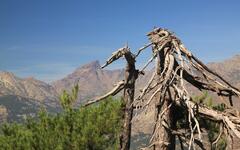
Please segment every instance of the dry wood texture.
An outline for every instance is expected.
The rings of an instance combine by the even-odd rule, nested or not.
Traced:
[[[198,121],[198,117],[206,118],[221,124],[221,132],[214,143],[217,143],[221,136],[235,136],[240,138],[240,118],[232,113],[222,112],[217,111],[198,104],[194,102],[185,87],[186,83],[188,83],[200,90],[208,90],[216,93],[220,96],[224,96],[229,98],[229,104],[228,109],[232,109],[232,96],[240,97],[240,91],[224,79],[218,74],[210,69],[189,51],[177,37],[171,32],[166,29],[160,28],[156,28],[147,35],[149,37],[150,43],[139,49],[136,55],[133,55],[130,51],[128,47],[124,47],[113,53],[111,58],[109,58],[104,67],[110,64],[121,57],[125,57],[127,64],[125,74],[125,80],[119,83],[112,91],[101,97],[87,103],[86,105],[94,103],[110,95],[114,95],[123,89],[124,91],[123,128],[120,140],[120,149],[128,150],[130,145],[131,123],[133,108],[137,108],[147,112],[149,105],[153,104],[156,106],[155,113],[156,113],[154,130],[148,147],[143,148],[145,149],[164,150],[171,150],[175,149],[175,136],[177,136],[182,146],[187,145],[189,150],[194,149],[197,144],[200,149],[205,149],[202,138],[202,129]],[[156,70],[140,94],[134,100],[135,81],[138,77],[138,75],[143,73],[147,66],[152,63],[155,58],[155,62]],[[176,130],[177,113],[175,107],[180,107],[186,110],[188,114],[188,130],[181,130],[181,132]],[[135,61],[142,51],[151,46],[152,46],[152,56],[142,68],[140,72],[135,69]],[[184,136],[189,135],[190,132],[190,136]]]
[[[108,96],[117,94],[119,92],[123,89],[124,91],[123,99],[122,112],[123,116],[122,117],[122,131],[120,137],[120,146],[119,146],[121,150],[128,150],[130,149],[131,129],[131,122],[133,114],[133,106],[132,104],[134,100],[135,84],[135,82],[138,77],[139,72],[135,67],[135,55],[133,55],[130,51],[130,50],[127,46],[122,48],[121,48],[116,51],[112,55],[102,67],[103,68],[107,66],[113,62],[114,61],[122,57],[125,57],[127,64],[125,70],[125,80],[118,83],[116,87],[112,90],[106,94],[96,99],[85,104],[85,106],[95,103],[101,100],[102,100]],[[147,45],[146,48],[149,46],[151,45]]]

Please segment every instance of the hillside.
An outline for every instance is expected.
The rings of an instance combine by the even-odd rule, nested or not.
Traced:
[[[221,62],[217,62],[209,63],[208,66],[220,74],[228,81],[235,86],[239,88],[240,88],[240,55],[235,55],[235,56],[229,59],[225,60]]]
[[[56,90],[58,93],[62,93],[60,92],[65,89],[70,89],[77,82],[80,86],[80,99],[84,101],[100,95],[109,90],[113,87],[115,83],[123,79],[124,77],[124,70],[102,70],[100,69],[100,65],[98,61],[94,61],[90,63],[82,66],[78,68],[72,73],[68,75],[64,78],[56,81],[52,83],[52,85]],[[236,56],[221,62],[209,63],[208,65],[209,67],[217,72],[229,81],[229,82],[238,87],[240,87],[240,55],[236,55]],[[140,77],[137,81],[137,90],[136,92],[138,93],[140,89],[144,86],[148,79],[150,78],[152,71],[148,71],[145,76],[140,76]]]
[[[84,101],[88,100],[96,96],[98,96],[106,92],[113,87],[116,82],[122,80],[123,78],[123,70],[101,70],[100,67],[99,61],[94,61],[90,63],[82,66],[76,69],[75,71],[64,78],[54,82],[52,84],[58,93],[60,93],[65,89],[70,89],[72,88],[74,84],[78,83],[80,87],[79,92],[79,98]]]
[[[20,78],[16,76],[12,73],[8,72],[2,72],[4,71],[0,72],[0,96],[9,95],[15,95],[30,99],[33,99],[40,102],[47,103],[54,105],[55,101],[56,103],[56,98],[57,94],[54,88],[50,85],[42,81],[37,80],[31,77],[32,78]]]
[[[35,117],[40,109],[43,108],[44,108],[49,112],[53,113],[57,111],[57,109],[50,106],[45,105],[42,103],[36,101],[29,98],[26,98],[14,95],[9,95],[5,96],[1,96],[0,99],[0,122],[1,124],[1,120],[6,120],[9,122],[13,122],[15,121],[20,122],[24,120],[27,116]]]
[[[114,70],[100,69],[99,61],[93,61],[78,68],[72,73],[71,73],[62,79],[55,81],[51,84],[48,84],[42,81],[37,80],[33,78],[20,78],[16,76],[12,73],[6,72],[0,72],[0,105],[5,105],[3,99],[7,96],[8,101],[10,101],[11,96],[22,97],[21,103],[25,101],[25,100],[29,100],[37,105],[39,102],[45,105],[55,107],[59,104],[58,100],[58,96],[64,89],[68,90],[72,88],[74,84],[78,83],[80,87],[79,96],[80,98],[78,102],[81,101],[83,102],[103,94],[112,88],[114,85],[116,83],[124,78],[124,70],[122,69]],[[209,63],[208,66],[219,73],[231,83],[239,88],[240,88],[240,55],[237,55],[221,62]],[[145,76],[142,76],[138,79],[136,87],[137,87],[136,94],[138,94],[140,89],[144,86],[148,79],[150,78],[152,71],[148,71]],[[135,129],[134,129],[136,133],[142,131],[143,133],[146,128],[149,131],[144,123],[141,123],[141,126],[139,126]],[[144,116],[144,120],[148,120],[154,114],[150,113],[150,114]],[[15,105],[20,105],[15,101],[10,102]],[[237,106],[239,104],[237,100]]]

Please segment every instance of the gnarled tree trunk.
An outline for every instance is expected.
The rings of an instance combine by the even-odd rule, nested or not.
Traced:
[[[120,136],[120,149],[123,150],[128,150],[130,149],[131,131],[131,122],[133,114],[133,106],[132,104],[134,100],[135,84],[135,80],[136,80],[138,76],[138,72],[135,68],[135,57],[129,52],[125,54],[125,57],[127,61],[127,64],[125,72],[125,85],[124,90],[123,105],[122,109],[123,113],[123,121],[122,132]]]
[[[165,110],[166,110],[159,123],[160,123],[160,125],[158,129],[158,143],[155,144],[154,149],[155,150],[175,150],[175,135],[173,134],[172,133],[170,129],[175,129],[176,123],[175,119],[174,118],[174,107],[167,108],[171,105],[171,100],[169,99],[165,99],[162,106],[161,105],[161,110]],[[162,111],[161,112],[156,115],[159,115],[160,115]],[[157,105],[157,109],[159,109],[159,105],[158,107]],[[158,116],[159,119],[160,116]],[[159,112],[160,110],[158,110],[158,111]]]
[[[172,100],[171,93],[169,88],[167,88],[163,97],[165,98],[163,99],[161,99],[161,93],[157,96],[158,102],[156,105],[156,111],[154,111],[158,113],[156,115],[157,121],[157,126],[155,127],[158,133],[157,139],[157,143],[154,144],[154,150],[175,150],[175,135],[173,135],[170,129],[174,129],[176,125],[176,120],[174,117],[174,107],[170,105],[172,105]],[[165,63],[165,54],[167,53],[167,49],[160,51],[157,55],[157,60],[156,71],[158,76],[160,77],[164,69]]]

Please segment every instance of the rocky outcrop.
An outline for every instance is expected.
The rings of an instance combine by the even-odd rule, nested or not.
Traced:
[[[52,102],[56,101],[57,97],[57,93],[54,88],[50,85],[44,82],[37,80],[33,78],[20,78],[16,76],[12,73],[8,72],[2,72],[4,71],[0,72],[0,96],[9,95],[15,95],[27,98],[32,99],[43,102],[46,101]]]

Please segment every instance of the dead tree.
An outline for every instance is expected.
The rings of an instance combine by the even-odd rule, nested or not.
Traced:
[[[220,134],[214,142],[215,145],[223,135],[230,137],[236,136],[236,137],[240,138],[240,118],[236,114],[227,112],[227,111],[222,112],[211,109],[204,105],[194,102],[185,85],[189,84],[201,91],[205,90],[213,92],[220,96],[229,98],[229,104],[228,109],[233,109],[232,96],[240,97],[240,91],[224,79],[218,74],[210,69],[189,51],[177,37],[174,33],[162,28],[156,28],[148,34],[150,43],[139,49],[135,56],[131,53],[127,47],[121,49],[114,53],[104,66],[104,67],[120,57],[124,56],[128,62],[126,70],[125,81],[120,81],[115,88],[105,95],[87,103],[87,105],[97,102],[110,95],[114,95],[124,89],[125,108],[124,113],[124,125],[121,148],[128,149],[129,147],[131,127],[131,123],[133,108],[137,108],[144,112],[148,111],[150,105],[155,105],[155,115],[156,113],[154,130],[148,147],[143,148],[146,149],[163,150],[170,150],[175,149],[175,137],[177,137],[181,143],[181,147],[183,150],[183,145],[187,146],[189,150],[193,149],[197,146],[202,149],[205,149],[202,137],[202,127],[200,126],[198,118],[200,117],[211,120],[219,124],[220,124]],[[139,95],[134,98],[134,85],[139,73],[141,73],[152,63],[155,58],[156,66],[155,71]],[[152,46],[152,56],[143,67],[141,71],[137,71],[135,68],[135,60],[148,46]],[[188,129],[182,130],[176,128],[177,116],[178,113],[176,109],[177,107],[187,111],[187,117]]]
[[[103,69],[114,61],[124,56],[127,62],[125,70],[125,77],[124,81],[120,81],[114,89],[105,95],[96,99],[92,101],[90,101],[86,104],[84,105],[88,105],[103,99],[111,95],[115,95],[123,89],[124,90],[123,95],[122,114],[123,114],[122,119],[122,130],[121,134],[119,138],[120,142],[120,149],[123,150],[128,150],[130,149],[131,131],[131,122],[133,114],[133,105],[132,105],[134,98],[135,86],[135,82],[138,77],[139,72],[135,67],[135,55],[133,55],[130,51],[130,50],[127,46],[122,48],[121,48],[112,54],[112,55],[102,67]]]
[[[235,96],[240,96],[239,90],[230,84],[215,72],[211,70],[199,60],[189,51],[185,47],[177,37],[166,29],[158,28],[148,34],[150,40],[153,46],[153,55],[151,59],[157,59],[156,69],[155,75],[157,79],[153,85],[154,78],[151,78],[148,85],[143,89],[143,93],[134,101],[136,106],[137,105],[145,106],[141,108],[146,110],[151,103],[157,104],[155,126],[153,134],[147,149],[153,148],[154,150],[165,149],[169,150],[175,148],[175,135],[177,135],[184,144],[188,145],[189,149],[195,149],[196,144],[203,149],[201,128],[198,121],[197,116],[199,116],[213,120],[223,125],[227,133],[239,137],[239,129],[238,127],[240,122],[236,122],[230,119],[233,117],[239,121],[239,119],[231,114],[224,113],[209,109],[204,106],[194,103],[185,86],[185,81],[201,90],[209,90],[215,92],[219,95],[228,97]],[[177,112],[173,112],[176,105],[188,111],[188,122],[189,130],[182,134],[178,134],[181,132],[175,130],[176,116]],[[189,139],[186,135],[190,132]],[[196,133],[198,134],[198,138],[196,140]],[[220,120],[219,116],[223,116]],[[146,96],[148,100],[144,99]],[[147,95],[152,92],[153,94]],[[229,108],[233,108],[230,105]],[[232,105],[231,100],[230,103]]]
[[[133,114],[133,108],[132,103],[134,99],[135,86],[135,82],[138,77],[138,72],[135,68],[135,58],[133,54],[128,50],[127,50],[124,56],[126,57],[127,63],[125,71],[125,85],[124,90],[123,105],[122,110],[123,108],[123,130],[120,136],[120,149],[123,150],[129,150],[130,148],[131,130],[131,122]]]
[[[168,128],[172,128],[171,129],[175,128],[176,124],[176,120],[174,117],[174,107],[168,107],[171,106],[173,101],[171,97],[171,93],[166,91],[170,91],[169,87],[166,87],[162,92],[161,94],[156,95],[156,100],[157,102],[155,107],[157,113],[155,115],[157,122],[155,128],[158,127],[158,131],[157,129],[156,131],[159,136],[157,142],[154,143],[154,149],[160,149],[164,150],[169,149],[174,150],[175,148],[175,136]],[[160,52],[155,52],[157,53],[157,57],[156,72],[159,78],[158,79],[158,83],[161,79],[160,77],[162,73],[167,82],[168,74],[169,73],[163,74],[164,68],[165,63],[169,63],[170,67],[171,70],[173,66],[173,62],[171,62],[173,58],[172,56],[168,58],[165,58],[165,56],[168,52],[169,48],[165,47],[167,48],[164,49]],[[163,99],[162,98],[163,96],[167,97]],[[164,90],[165,91],[167,92],[165,94]],[[154,48],[153,51],[155,51]],[[163,94],[165,95],[160,95]],[[166,126],[168,127],[167,129]]]

